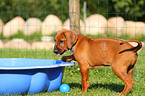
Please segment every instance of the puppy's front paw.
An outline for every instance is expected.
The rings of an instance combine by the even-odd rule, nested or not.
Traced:
[[[65,62],[68,62],[73,61],[71,60],[73,59],[68,56],[64,56],[60,59]]]
[[[66,62],[66,58],[67,60],[66,56],[64,56],[60,59],[65,62]]]

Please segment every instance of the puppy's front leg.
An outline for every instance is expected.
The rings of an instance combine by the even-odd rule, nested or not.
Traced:
[[[82,67],[80,63],[80,69],[82,81],[82,89],[81,93],[87,92],[88,87],[90,86],[89,83],[89,69],[86,68],[88,67],[83,66]]]
[[[60,59],[65,62],[67,62],[65,61],[69,62],[73,60],[76,61],[75,57],[72,55],[68,56],[64,56]]]

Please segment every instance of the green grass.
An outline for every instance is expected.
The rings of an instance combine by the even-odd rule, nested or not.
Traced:
[[[42,34],[40,30],[40,32],[36,32],[28,36],[24,35],[22,31],[18,31],[18,33],[9,37],[4,37],[3,34],[0,34],[0,39],[3,40],[12,40],[14,38],[22,38],[26,41],[32,42],[33,41],[41,41]]]
[[[132,36],[125,34],[123,34],[119,36],[116,35],[118,34],[114,34],[109,33],[105,34],[104,36],[104,34],[90,35],[89,34],[86,36],[98,38],[108,37],[122,39],[126,40],[129,39],[137,39],[141,41],[145,41],[145,35],[140,35]]]
[[[75,66],[71,66],[65,67],[64,75],[63,78],[62,83],[65,83],[70,85],[70,89],[71,88],[69,93],[62,93],[58,90],[59,91],[49,92],[44,92],[37,94],[33,95],[33,96],[73,96],[113,96],[118,95],[118,92],[120,92],[123,90],[124,86],[123,82],[115,75],[114,74],[111,68],[109,67],[94,69],[90,69],[89,77],[90,85],[92,85],[88,88],[88,92],[84,94],[81,94],[81,77],[80,72],[78,69],[79,67],[77,63],[76,62]],[[16,49],[0,49],[0,58],[30,58],[49,59],[61,59],[62,56],[57,57],[52,51],[44,50],[30,50],[22,49],[24,50]],[[145,51],[141,51],[139,54],[137,64],[135,65],[134,78],[135,83],[131,91],[127,96],[145,96],[145,55]],[[70,53],[68,52],[64,55],[68,55]],[[137,74],[139,78],[137,80]],[[32,95],[28,95],[28,96],[32,96]]]
[[[24,32],[20,31],[18,31],[18,33],[9,37],[4,37],[3,34],[0,34],[0,39],[3,40],[12,40],[14,38],[22,38],[26,41],[30,42],[35,41],[41,41],[41,37],[43,36],[41,31],[37,32],[34,33],[28,36],[26,36],[25,37]],[[117,36],[117,34],[107,33],[106,31],[106,34],[101,34],[91,35],[87,34],[87,36],[92,37],[100,38],[107,37],[117,38],[126,40],[127,39],[137,39],[141,41],[145,41],[145,35],[140,35],[136,34],[136,36],[132,37],[132,36],[125,34],[120,35],[122,36]],[[54,32],[50,35],[49,36],[55,37],[56,33],[57,32]]]

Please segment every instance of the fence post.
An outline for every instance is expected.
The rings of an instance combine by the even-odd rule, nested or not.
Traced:
[[[84,36],[86,36],[86,1],[84,1],[84,5],[83,9],[84,15],[83,13],[84,17]]]
[[[80,31],[80,13],[79,0],[69,0],[69,9],[70,23],[70,29],[74,31],[79,33]]]

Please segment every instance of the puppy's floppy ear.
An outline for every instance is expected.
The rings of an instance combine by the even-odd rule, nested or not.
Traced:
[[[76,43],[77,39],[77,34],[76,36],[75,32],[71,31],[68,31],[64,33],[64,34],[66,38],[67,46],[70,50],[75,43]]]

